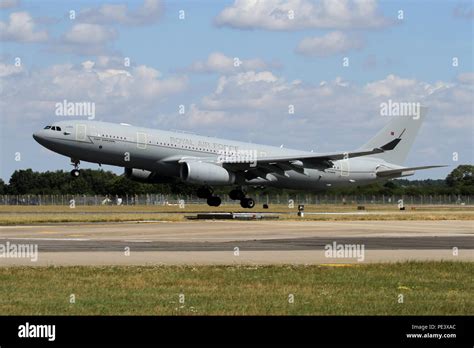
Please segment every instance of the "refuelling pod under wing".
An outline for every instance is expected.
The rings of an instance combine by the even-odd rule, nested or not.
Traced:
[[[124,173],[126,177],[134,181],[145,183],[172,183],[177,182],[176,178],[164,176],[160,176],[157,172],[153,172],[141,169],[133,168],[126,168]]]

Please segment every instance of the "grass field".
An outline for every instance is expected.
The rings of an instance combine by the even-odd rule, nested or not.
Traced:
[[[71,222],[114,222],[151,220],[162,221],[180,221],[185,220],[185,216],[200,212],[256,212],[281,213],[280,219],[303,220],[296,216],[297,212],[296,208],[289,209],[287,205],[271,205],[269,209],[262,209],[258,207],[251,210],[241,208],[238,204],[224,205],[217,208],[201,204],[190,204],[181,209],[175,205],[165,206],[161,205],[147,206],[77,206],[73,208],[66,206],[0,206],[0,225],[10,225],[40,223]],[[396,205],[365,205],[367,214],[349,215],[343,214],[359,212],[356,205],[347,205],[305,205],[305,213],[322,212],[342,213],[334,215],[314,215],[306,214],[304,220],[450,220],[474,220],[474,206],[444,206],[436,205],[408,206],[405,211],[398,210]]]
[[[219,266],[179,267],[175,266],[151,267],[26,267],[0,268],[0,314],[5,315],[331,315],[474,315],[474,263],[456,262],[406,262],[408,263],[358,265],[341,267],[329,266],[267,266],[263,267]],[[75,303],[70,303],[70,295],[75,294]],[[404,303],[399,302],[402,294]]]

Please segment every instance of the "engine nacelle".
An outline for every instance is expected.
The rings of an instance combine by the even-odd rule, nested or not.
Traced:
[[[180,170],[180,176],[181,180],[188,183],[206,185],[227,185],[234,184],[235,180],[235,174],[218,165],[210,163],[193,161],[194,162],[188,162],[182,163]]]
[[[125,176],[131,180],[146,183],[171,183],[176,182],[176,179],[171,177],[163,176],[158,175],[157,173],[141,169],[131,168],[125,168]]]

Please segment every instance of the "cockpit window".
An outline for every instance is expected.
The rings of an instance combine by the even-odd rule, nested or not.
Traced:
[[[48,126],[44,127],[44,129],[50,129],[51,127],[52,126]]]
[[[51,130],[56,130],[56,127],[54,125],[52,128],[51,126]]]
[[[56,128],[57,131],[61,131],[61,129],[58,125]]]

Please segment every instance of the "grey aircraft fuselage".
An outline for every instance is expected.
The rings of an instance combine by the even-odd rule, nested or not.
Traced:
[[[57,153],[69,157],[74,161],[83,161],[148,171],[156,173],[163,177],[180,178],[180,160],[187,158],[217,161],[224,154],[245,153],[260,160],[270,156],[300,156],[317,155],[317,153],[202,136],[180,132],[176,132],[137,127],[126,124],[117,124],[97,121],[67,120],[53,123],[45,129],[35,132],[33,136],[36,141],[45,147]],[[375,172],[381,168],[388,169],[402,168],[400,166],[372,156],[368,156],[332,161],[332,167],[318,169],[312,168],[304,168],[299,171],[289,169],[282,172],[271,173],[267,178],[256,178],[235,184],[264,186],[313,191],[322,190],[332,187],[352,185],[362,185],[388,179],[378,177]],[[412,172],[406,174],[411,176]]]

